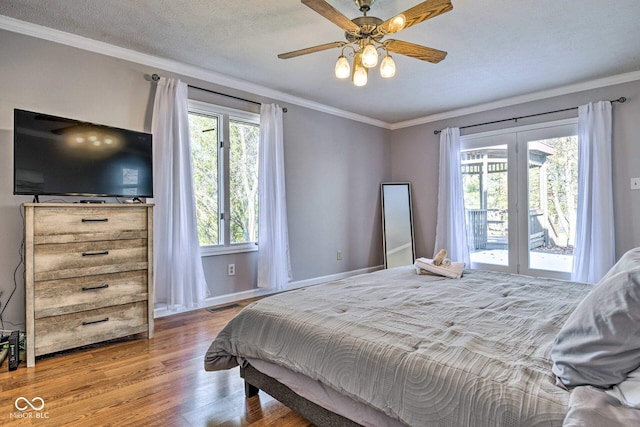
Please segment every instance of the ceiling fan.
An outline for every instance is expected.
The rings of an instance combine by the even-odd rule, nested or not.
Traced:
[[[382,40],[385,36],[396,33],[402,30],[454,9],[450,0],[427,0],[385,21],[379,18],[367,14],[375,0],[355,0],[355,4],[364,15],[351,20],[334,8],[324,0],[301,0],[302,3],[337,25],[345,31],[346,42],[338,41],[280,54],[278,58],[287,59],[334,48],[342,48],[342,52],[336,64],[335,73],[337,78],[346,78],[350,76],[356,86],[364,86],[367,81],[368,69],[376,66],[378,59],[378,49],[384,50],[385,55],[380,66],[381,77],[389,78],[395,76],[395,64],[388,52],[392,52],[437,64],[446,57],[447,52],[408,42],[392,39]],[[351,48],[353,52],[353,72],[344,54],[346,48]]]

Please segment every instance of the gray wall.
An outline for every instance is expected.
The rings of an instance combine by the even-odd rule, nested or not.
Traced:
[[[285,116],[285,163],[287,186],[287,199],[291,258],[294,280],[298,280],[383,264],[381,248],[382,242],[379,197],[379,183],[391,178],[389,139],[388,131],[364,124],[338,118],[299,108],[292,108]],[[342,249],[343,261],[337,261],[335,253]]]
[[[614,106],[614,137],[613,144],[616,235],[618,256],[628,249],[640,245],[640,191],[629,190],[629,178],[640,176],[640,144],[637,140],[640,130],[640,82],[633,82],[407,128],[390,131],[297,106],[283,104],[290,111],[284,115],[285,161],[290,242],[294,280],[298,281],[361,269],[382,264],[380,218],[379,183],[383,181],[412,181],[417,256],[431,256],[434,243],[438,170],[438,139],[433,130],[576,106],[591,101],[628,96],[629,103]],[[164,71],[5,31],[0,31],[0,191],[0,300],[4,304],[13,287],[13,273],[20,260],[19,253],[22,231],[20,205],[31,197],[12,196],[13,108],[19,108],[149,132],[154,86],[144,77],[156,72],[161,75],[179,77]],[[202,258],[206,276],[213,297],[255,288],[257,255],[253,252]],[[17,291],[4,314],[4,319],[16,323],[24,322],[24,286],[21,270],[17,273]],[[191,89],[190,98],[256,111],[256,106]],[[187,83],[264,102],[272,101],[193,79],[183,78]],[[519,125],[570,117],[573,113],[564,113],[519,121]],[[236,263],[237,274],[231,277],[226,274],[227,263]],[[503,124],[474,128],[474,132],[512,126]],[[335,260],[338,249],[343,252],[343,261]]]
[[[613,109],[613,138],[612,142],[615,228],[617,257],[621,256],[626,250],[640,245],[640,191],[630,191],[630,177],[640,177],[640,81],[636,81],[542,100],[397,130],[392,132],[392,178],[398,181],[409,181],[413,183],[414,209],[417,255],[430,257],[434,249],[438,188],[439,138],[432,131],[448,127],[462,126],[573,107],[593,101],[617,99],[622,96],[629,98],[626,104],[615,103]],[[510,122],[471,128],[460,133],[467,134],[562,119],[577,116],[577,110],[554,114],[519,120],[517,124]]]
[[[378,185],[391,177],[389,131],[297,106],[282,104],[289,109],[284,118],[285,161],[290,242],[294,280],[297,281],[365,268],[382,264]],[[23,230],[19,204],[31,201],[31,197],[12,196],[13,168],[13,109],[18,108],[141,131],[150,131],[154,85],[144,78],[154,72],[167,77],[177,76],[161,70],[22,35],[0,30],[0,181],[0,301],[4,304],[13,287],[13,273],[20,260],[19,253]],[[255,288],[257,253],[251,253],[203,257],[206,278],[213,297]],[[4,314],[4,319],[14,323],[24,323],[24,284],[21,269],[17,275],[17,291]],[[229,106],[257,111],[255,105],[236,101],[190,89],[190,97]],[[263,102],[276,102],[189,78],[183,78],[187,83]],[[236,276],[227,276],[227,263],[236,263]],[[336,250],[343,250],[343,261],[336,261]],[[42,196],[41,201],[53,199]]]

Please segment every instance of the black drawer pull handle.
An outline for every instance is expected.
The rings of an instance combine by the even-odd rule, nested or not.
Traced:
[[[109,284],[105,283],[104,284],[93,287],[82,287],[82,291],[90,291],[94,290],[105,289],[109,287]]]
[[[109,318],[107,317],[105,318],[100,320],[92,321],[83,321],[82,324],[84,326],[88,325],[93,324],[101,323],[109,321]]]
[[[82,256],[84,257],[87,256],[97,256],[108,255],[109,253],[109,251],[101,251],[99,252],[82,252]]]
[[[81,221],[84,223],[87,222],[108,222],[108,218],[92,219],[83,218]]]

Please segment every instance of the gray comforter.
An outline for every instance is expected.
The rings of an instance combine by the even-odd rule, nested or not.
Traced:
[[[263,359],[315,379],[354,399],[365,403],[408,425],[419,426],[510,426],[561,425],[567,411],[569,392],[555,385],[549,354],[555,336],[570,313],[592,287],[582,284],[491,272],[468,271],[458,280],[416,274],[412,267],[400,267],[280,294],[256,302],[247,307],[220,332],[205,355],[205,369],[210,370],[228,369],[242,362],[244,357]]]

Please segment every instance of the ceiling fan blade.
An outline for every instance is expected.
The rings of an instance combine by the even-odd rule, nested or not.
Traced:
[[[343,46],[348,43],[344,42],[334,42],[307,48],[285,53],[279,54],[277,58],[283,59],[287,59],[303,55],[317,52]]]
[[[388,51],[400,54],[433,63],[437,63],[446,58],[447,52],[407,42],[390,39],[384,43]]]
[[[427,0],[389,19],[378,26],[378,31],[383,34],[392,34],[409,27],[454,9],[450,0]]]
[[[341,28],[346,31],[354,32],[359,31],[359,26],[354,23],[344,15],[334,8],[324,0],[300,0],[303,4],[312,9]]]

